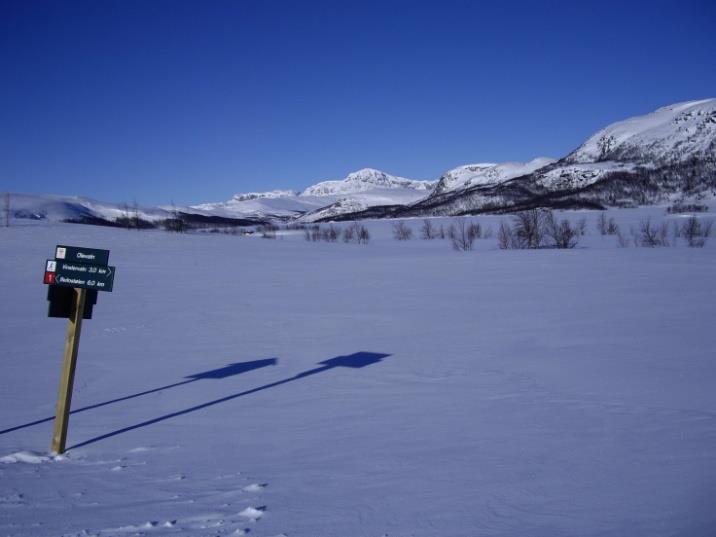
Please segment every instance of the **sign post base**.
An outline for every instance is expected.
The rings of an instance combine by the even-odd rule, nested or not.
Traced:
[[[65,450],[68,425],[74,379],[84,310],[87,293],[86,289],[75,288],[72,311],[69,319],[64,351],[64,356],[57,403],[55,423],[52,441],[51,452],[61,455]]]

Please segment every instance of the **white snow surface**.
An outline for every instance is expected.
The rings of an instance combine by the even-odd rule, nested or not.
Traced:
[[[587,218],[587,233],[575,250],[499,251],[495,238],[478,240],[474,252],[456,252],[447,241],[393,241],[392,222],[364,222],[372,234],[369,245],[305,242],[300,232],[282,231],[276,240],[216,234],[172,234],[64,224],[1,227],[0,331],[0,533],[3,537],[212,536],[505,536],[708,536],[716,529],[716,357],[716,287],[713,283],[716,246],[713,236],[704,248],[618,248],[616,238],[597,234],[595,212],[559,213],[559,218]],[[46,317],[46,289],[41,283],[42,266],[57,244],[107,248],[117,270],[113,293],[100,293],[93,317],[83,325],[66,455],[54,459],[48,454],[67,321]],[[649,216],[654,223],[682,221],[655,208],[608,211],[626,233]],[[495,231],[504,217],[486,216],[473,219]],[[417,235],[421,220],[405,220]]]
[[[634,164],[611,161],[605,161],[597,163],[582,163],[562,166],[543,172],[536,173],[536,183],[555,190],[566,189],[582,188],[601,180],[606,174],[620,171],[629,172],[635,168]]]
[[[153,221],[167,218],[170,214],[165,210],[158,208],[135,207],[132,203],[114,203],[102,202],[88,198],[75,196],[45,195],[33,194],[11,193],[11,210],[15,218],[38,221],[57,222],[70,219],[75,219],[85,216],[97,217],[112,221],[117,218],[137,215],[144,220]]]
[[[482,163],[460,166],[449,171],[442,175],[434,191],[435,194],[458,190],[474,186],[492,186],[514,178],[529,174],[556,161],[552,158],[539,157],[528,162]]]
[[[714,140],[716,136],[716,98],[685,102],[663,107],[651,113],[617,122],[610,125],[594,134],[581,146],[566,158],[571,162],[594,162],[602,157],[603,140],[610,139],[610,150],[634,149],[641,155],[634,160],[658,160],[666,157],[685,160],[696,154],[703,156],[707,154],[714,156]]]
[[[324,181],[309,187],[299,194],[289,191],[274,191],[262,193],[237,194],[230,201],[196,205],[191,208],[221,216],[232,217],[297,217],[303,214],[302,221],[312,221],[327,216],[333,216],[380,205],[408,204],[424,198],[435,185],[436,181],[418,181],[390,175],[378,170],[367,168],[352,173],[342,180]]]
[[[390,175],[382,171],[370,168],[366,168],[350,173],[345,179],[324,181],[309,187],[301,193],[305,196],[331,196],[353,194],[379,189],[384,190],[396,189],[400,190],[411,189],[423,192],[423,196],[436,185],[434,181],[428,181],[414,180]]]

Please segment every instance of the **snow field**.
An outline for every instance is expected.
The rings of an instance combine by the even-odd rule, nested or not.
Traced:
[[[713,317],[716,312],[713,238],[705,248],[618,248],[614,237],[597,235],[594,213],[570,213],[570,218],[588,217],[588,234],[575,250],[499,251],[495,238],[477,241],[475,252],[454,252],[447,241],[393,241],[390,222],[369,222],[370,245],[308,243],[296,232],[272,240],[222,235],[176,235],[68,225],[14,227],[0,230],[2,285],[0,405],[0,536],[141,535],[438,536],[709,535],[716,526],[711,500],[716,494],[716,409]],[[47,454],[53,421],[23,426],[53,416],[66,321],[47,318],[41,267],[59,243],[108,248],[117,271],[114,293],[101,293],[93,319],[84,323],[73,403],[73,410],[66,456],[54,459]],[[625,229],[649,215],[656,221],[664,218],[663,208],[609,212]],[[496,232],[500,217],[479,217]],[[421,220],[409,220],[416,236]]]

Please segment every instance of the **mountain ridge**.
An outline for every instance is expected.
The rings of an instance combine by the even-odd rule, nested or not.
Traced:
[[[489,212],[503,213],[531,207],[594,208],[645,205],[676,200],[696,200],[716,196],[716,97],[667,105],[649,113],[615,122],[597,131],[574,150],[558,160],[540,157],[527,162],[483,163],[462,165],[447,171],[434,181],[409,179],[371,168],[364,168],[351,173],[341,180],[320,181],[298,193],[290,190],[278,190],[237,194],[227,201],[193,205],[188,207],[143,209],[70,196],[38,196],[13,194],[17,218],[115,221],[135,212],[150,221],[166,218],[176,211],[202,219],[219,218],[310,222],[337,219],[474,214]]]

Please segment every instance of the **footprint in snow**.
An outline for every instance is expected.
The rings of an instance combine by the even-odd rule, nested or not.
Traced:
[[[246,518],[252,522],[256,522],[260,518],[263,516],[266,510],[266,506],[254,507],[249,506],[245,509],[239,513],[239,516]]]
[[[246,492],[259,492],[263,489],[269,485],[266,483],[253,483],[243,488],[242,490]]]

